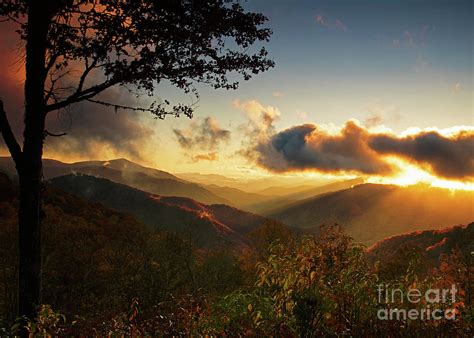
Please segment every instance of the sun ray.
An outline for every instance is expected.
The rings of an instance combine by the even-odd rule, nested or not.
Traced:
[[[393,184],[401,186],[406,186],[418,184],[426,184],[433,187],[443,188],[453,190],[459,190],[474,191],[474,183],[450,180],[438,177],[422,169],[399,158],[391,156],[385,159],[400,170],[394,176],[376,176],[368,178],[366,181],[370,183],[389,184]]]

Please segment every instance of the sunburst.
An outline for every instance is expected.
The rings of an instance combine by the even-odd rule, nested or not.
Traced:
[[[474,183],[470,182],[456,181],[438,177],[419,167],[409,163],[399,158],[393,157],[387,157],[386,160],[399,169],[393,176],[383,176],[385,177],[377,176],[368,178],[367,182],[371,183],[388,184],[393,184],[401,186],[407,186],[417,184],[426,184],[430,186],[454,190],[474,191]]]

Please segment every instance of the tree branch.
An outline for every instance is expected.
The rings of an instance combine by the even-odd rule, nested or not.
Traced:
[[[96,65],[98,61],[96,60],[98,59],[94,59],[90,65],[88,63],[88,59],[89,58],[85,57],[85,69],[79,80],[79,84],[78,84],[76,93],[78,93],[82,91],[86,79],[90,72]]]
[[[76,92],[67,98],[62,101],[48,105],[46,107],[46,113],[60,109],[65,107],[71,104],[86,100],[91,98],[105,90],[119,83],[121,81],[118,79],[112,79],[78,92]]]
[[[3,102],[4,101],[0,100],[0,131],[3,136],[5,142],[16,165],[18,165],[21,163],[21,159],[23,154],[21,148],[16,139],[13,133],[7,117],[6,113],[4,109]]]
[[[86,101],[97,104],[105,106],[114,108],[115,110],[116,111],[120,109],[125,110],[135,111],[148,112],[154,113],[157,109],[136,107],[121,105],[107,102],[98,100],[91,99],[87,99]]]
[[[67,135],[68,134],[64,132],[62,133],[56,134],[58,133],[52,133],[47,130],[45,130],[45,136],[60,137]]]

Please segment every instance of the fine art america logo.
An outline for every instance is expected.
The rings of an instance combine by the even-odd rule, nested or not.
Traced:
[[[456,294],[458,290],[454,284],[448,289],[428,289],[423,292],[419,289],[415,288],[411,288],[405,291],[399,288],[392,287],[388,284],[381,284],[377,286],[378,296],[378,303],[382,306],[377,312],[377,318],[380,320],[436,320],[455,320],[456,314],[456,310],[453,306],[456,300]]]

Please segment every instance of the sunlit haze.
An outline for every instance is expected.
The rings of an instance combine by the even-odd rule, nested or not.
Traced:
[[[274,34],[267,46],[270,56],[276,63],[275,68],[247,82],[242,82],[236,91],[216,90],[197,84],[200,96],[193,119],[168,117],[164,120],[155,120],[145,113],[116,112],[90,105],[78,105],[49,119],[50,130],[69,134],[60,140],[52,139],[46,143],[45,156],[68,162],[93,159],[127,158],[141,164],[176,173],[216,173],[238,178],[281,177],[294,177],[323,182],[359,177],[369,182],[409,185],[421,182],[438,187],[473,190],[474,164],[473,147],[473,72],[472,57],[473,25],[471,20],[472,5],[471,1],[404,1],[266,1],[247,1],[242,6],[266,14]],[[0,40],[3,52],[1,62],[9,67],[0,75],[2,95],[8,95],[13,99],[4,102],[16,131],[20,135],[21,117],[22,83],[24,75],[13,26],[3,25]],[[186,103],[196,99],[163,83],[156,88],[156,98]],[[107,95],[145,106],[149,100],[133,97],[124,89],[113,89]],[[309,129],[302,134],[302,125]],[[3,147],[0,154],[8,155]]]

